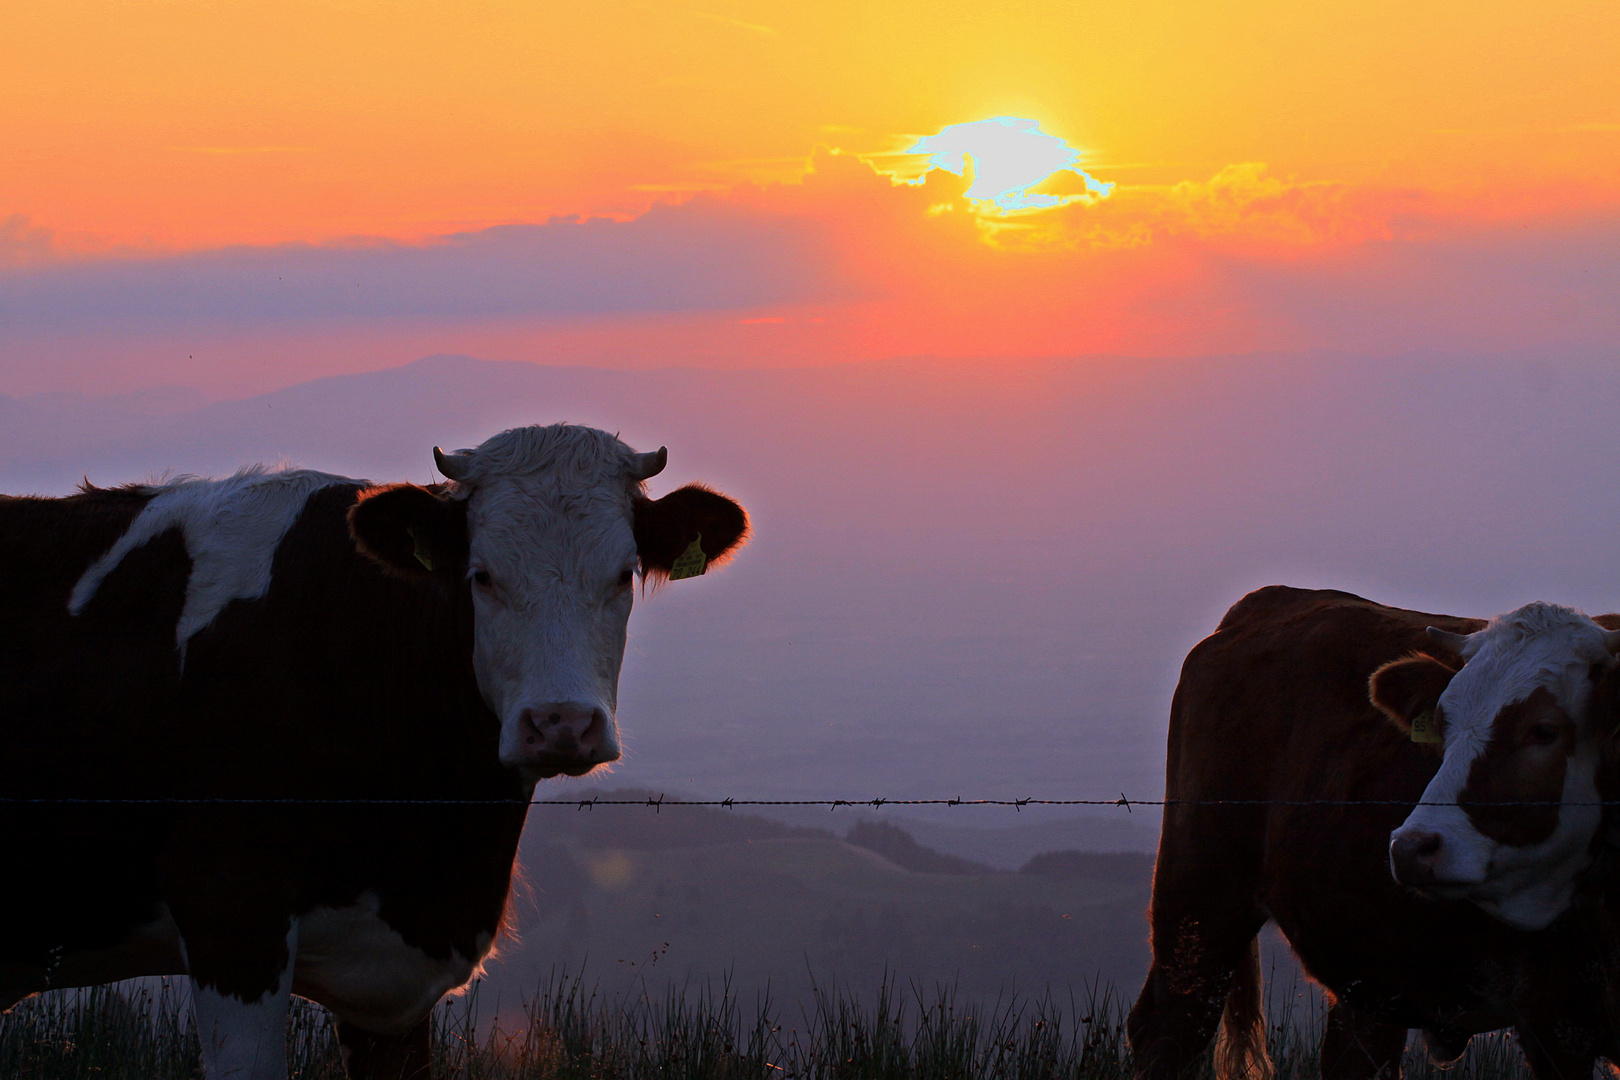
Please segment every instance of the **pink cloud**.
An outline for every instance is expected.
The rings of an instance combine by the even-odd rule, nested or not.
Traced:
[[[562,219],[447,236],[420,245],[377,241],[71,260],[53,256],[49,235],[13,217],[0,230],[0,393],[95,385],[125,390],[170,381],[235,395],[321,374],[374,369],[435,352],[611,366],[777,366],[903,355],[965,356],[1196,355],[1320,347],[1396,353],[1456,353],[1547,345],[1601,350],[1616,338],[1620,209],[1593,198],[1521,200],[1289,179],[1256,164],[1233,165],[1202,181],[1156,186],[1117,184],[1109,194],[1035,212],[992,214],[964,196],[968,180],[936,169],[919,185],[897,184],[854,156],[818,151],[801,183],[738,188],[661,205],[630,221]],[[1046,184],[1061,194],[1062,172]]]

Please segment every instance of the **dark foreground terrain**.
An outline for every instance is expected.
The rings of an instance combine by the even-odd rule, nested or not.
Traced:
[[[787,1080],[979,1080],[1126,1080],[1132,1067],[1122,1034],[1120,1002],[1104,989],[1078,1000],[1048,996],[974,1003],[947,989],[887,984],[862,1000],[836,988],[820,987],[806,1011],[778,1010],[768,999],[743,1002],[718,985],[608,999],[563,976],[540,988],[517,1023],[480,1023],[478,995],[445,1003],[436,1016],[434,1040],[436,1080]],[[15,1080],[188,1080],[201,1076],[197,1043],[180,996],[166,985],[127,986],[41,995],[0,1018],[0,1076]],[[1272,1013],[1271,1044],[1278,1080],[1312,1080],[1318,1075],[1313,1053],[1321,1015],[1292,996]],[[342,1072],[328,1016],[320,1008],[297,1001],[289,1031],[291,1071],[295,1080],[341,1080]],[[1458,1080],[1528,1080],[1510,1038],[1477,1037],[1467,1056],[1446,1075]],[[1439,1080],[1437,1071],[1414,1046],[1404,1062],[1407,1080]]]
[[[522,851],[524,882],[513,908],[514,930],[471,993],[442,1005],[435,1019],[436,1080],[784,1079],[1125,1080],[1131,1070],[1121,1019],[1145,971],[1150,858],[1141,852],[1058,850],[1027,857],[1015,871],[976,860],[971,845],[936,851],[896,824],[869,816],[815,825],[789,824],[716,808],[602,806],[595,810],[538,806],[531,814]],[[35,997],[0,1019],[0,1080],[163,1080],[201,1076],[182,980],[153,980]],[[1302,982],[1283,945],[1269,941],[1268,997],[1277,1080],[1312,1080],[1321,1001]],[[337,1080],[342,1076],[327,1014],[311,1003],[296,1001],[288,1042],[298,1080]],[[1511,1039],[1481,1037],[1451,1075],[1459,1080],[1517,1080],[1526,1075]],[[1408,1080],[1437,1077],[1418,1046],[1407,1055]],[[646,800],[646,791],[597,791],[602,798]]]

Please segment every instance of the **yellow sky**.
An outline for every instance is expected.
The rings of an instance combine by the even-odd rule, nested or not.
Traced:
[[[371,234],[405,237],[569,213],[632,213],[675,191],[795,177],[816,144],[870,153],[951,124],[996,115],[1029,116],[1087,153],[1086,167],[1102,179],[1135,183],[1207,178],[1231,163],[1265,162],[1281,176],[1505,193],[1576,187],[1613,192],[1620,162],[1620,7],[1611,1],[1577,3],[1241,0],[986,3],[734,1],[560,4],[518,0],[254,0],[39,0],[0,7],[0,218],[18,213],[72,243],[185,247]]]

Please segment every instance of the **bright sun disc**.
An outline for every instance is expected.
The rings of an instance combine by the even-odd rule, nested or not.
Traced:
[[[1114,184],[1099,182],[1075,166],[1082,155],[1058,137],[1041,131],[1037,120],[1005,116],[947,126],[937,134],[920,138],[905,152],[930,155],[930,166],[964,176],[971,158],[974,180],[966,193],[968,197],[991,202],[1003,210],[1036,209],[1059,205],[1071,199],[1061,196],[1030,193],[1028,189],[1060,170],[1071,169],[1084,179],[1087,193],[1106,198]]]

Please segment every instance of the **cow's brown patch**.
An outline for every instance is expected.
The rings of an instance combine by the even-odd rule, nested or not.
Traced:
[[[1502,844],[1517,847],[1531,846],[1548,838],[1557,827],[1568,759],[1575,745],[1576,724],[1548,689],[1540,686],[1525,699],[1502,708],[1493,722],[1491,737],[1484,752],[1472,763],[1467,783],[1457,799],[1478,831]]]

